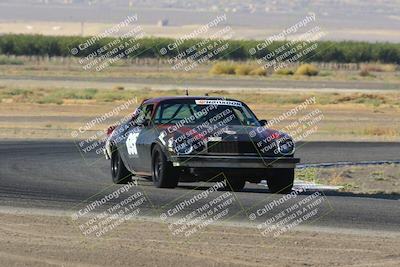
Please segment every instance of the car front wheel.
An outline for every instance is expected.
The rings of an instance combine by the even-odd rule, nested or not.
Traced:
[[[132,180],[132,174],[127,169],[124,164],[117,149],[114,149],[116,150],[112,152],[111,157],[111,169],[112,179],[115,184],[125,184]]]
[[[267,182],[269,190],[273,193],[290,193],[292,189],[294,180],[294,169],[290,168],[292,169],[273,169],[271,175],[270,173],[270,177],[267,178]]]
[[[167,161],[167,159],[165,155],[159,146],[155,146],[153,150],[152,157],[152,175],[153,183],[156,187],[161,188],[175,188],[179,182],[179,178],[171,163]]]

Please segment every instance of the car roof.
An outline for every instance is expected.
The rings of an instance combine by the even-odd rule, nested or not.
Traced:
[[[152,103],[154,104],[165,101],[172,100],[183,100],[181,99],[190,100],[198,100],[202,99],[215,100],[219,100],[221,99],[233,101],[237,101],[241,102],[241,101],[233,99],[230,99],[222,97],[203,96],[163,96],[165,97],[160,97],[147,99],[143,101],[143,104],[148,104]]]

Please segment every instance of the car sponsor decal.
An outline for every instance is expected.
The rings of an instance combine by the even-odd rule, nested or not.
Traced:
[[[208,136],[208,141],[213,142],[215,142],[222,141],[222,137],[218,136],[213,137],[215,136],[210,136],[209,138]]]
[[[195,103],[198,105],[220,105],[233,106],[242,107],[242,103],[237,101],[223,100],[209,100],[203,99],[201,100],[195,100]]]
[[[139,132],[130,132],[127,138],[126,145],[129,156],[130,155],[137,157],[138,153],[136,144],[138,136],[139,136]]]

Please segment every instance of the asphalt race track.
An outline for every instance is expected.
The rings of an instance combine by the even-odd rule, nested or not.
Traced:
[[[0,141],[0,206],[7,206],[29,208],[59,209],[74,212],[78,210],[82,202],[91,197],[91,201],[119,188],[119,185],[112,185],[110,176],[109,161],[94,154],[83,159],[76,146],[72,141]],[[332,191],[321,191],[325,200],[319,211],[318,219],[313,221],[312,227],[344,228],[353,229],[398,231],[400,219],[400,204],[398,196],[371,195],[363,196]],[[400,143],[378,143],[312,142],[298,144],[297,155],[302,159],[302,163],[311,163],[344,161],[399,160]],[[175,189],[156,189],[147,180],[139,180],[139,185],[132,190],[138,190],[144,192],[149,201],[143,204],[143,215],[159,217],[164,211],[166,203],[177,203],[182,196],[186,199],[202,192],[207,184],[181,184]],[[269,193],[267,187],[259,185],[247,184],[244,192],[235,193],[235,203],[230,210],[231,216],[230,220],[245,222],[249,221],[249,215],[273,200],[277,200],[283,196]],[[296,202],[311,195],[316,191],[307,191],[297,195]],[[201,199],[188,208],[187,212],[202,205]],[[223,191],[210,193],[216,196],[227,193]],[[272,212],[279,212],[282,207]],[[109,205],[113,204],[112,200]]]

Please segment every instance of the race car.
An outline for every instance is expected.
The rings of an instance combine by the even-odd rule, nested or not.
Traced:
[[[294,157],[295,147],[294,142],[290,136],[282,132],[269,129],[267,120],[259,120],[246,104],[238,100],[206,96],[174,96],[148,99],[143,101],[131,118],[116,126],[111,126],[108,130],[108,138],[105,144],[104,151],[106,158],[111,160],[111,173],[113,182],[118,184],[129,182],[133,176],[146,177],[152,180],[155,186],[161,188],[175,188],[179,182],[188,182],[205,181],[212,182],[224,180],[230,190],[239,191],[244,188],[246,182],[257,183],[265,179],[270,191],[284,193],[292,191],[294,176],[294,168],[300,159]]]

